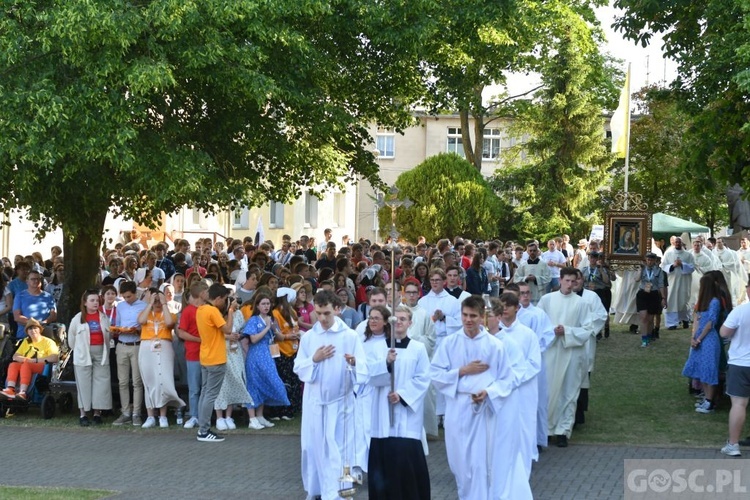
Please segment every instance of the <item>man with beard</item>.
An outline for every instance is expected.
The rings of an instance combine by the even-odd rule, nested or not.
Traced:
[[[544,293],[546,287],[550,280],[550,274],[549,267],[545,261],[540,258],[540,253],[538,245],[535,241],[530,241],[527,245],[528,260],[517,268],[512,280],[516,283],[527,282],[532,293],[531,299],[532,303],[537,304]]]
[[[667,274],[669,290],[667,301],[665,324],[669,330],[675,330],[681,320],[683,328],[688,328],[690,319],[688,305],[692,284],[692,274],[694,270],[694,260],[692,254],[685,249],[681,238],[675,237],[673,247],[665,253],[661,265],[662,270]]]

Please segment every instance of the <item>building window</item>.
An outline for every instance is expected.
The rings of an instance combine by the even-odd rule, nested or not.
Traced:
[[[345,225],[346,217],[346,198],[345,193],[337,192],[333,194],[333,221],[334,225],[338,227],[342,227]]]
[[[318,198],[309,192],[305,192],[305,227],[313,228],[317,227]]]
[[[465,153],[463,148],[461,132],[461,128],[449,127],[447,135],[447,152],[451,153],[455,153],[462,157],[465,157]]]
[[[249,228],[249,210],[246,206],[242,208],[236,209],[233,212],[233,228],[238,229],[245,229]]]
[[[501,143],[500,128],[485,128],[483,134],[483,143],[482,158],[485,159],[491,160],[499,158],[501,149]]]
[[[376,137],[376,146],[379,154],[379,158],[395,158],[395,134],[393,131],[379,130]]]
[[[270,214],[269,217],[269,227],[279,229],[284,227],[284,210],[285,206],[282,202],[271,201],[269,205]]]

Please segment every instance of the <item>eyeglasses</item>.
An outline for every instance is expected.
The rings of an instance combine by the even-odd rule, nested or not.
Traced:
[[[371,316],[367,318],[369,319],[367,320],[372,321],[383,321],[385,320],[381,317],[373,317]]]
[[[531,295],[531,292],[529,291],[520,291],[519,294],[522,295]]]
[[[410,295],[418,295],[419,293],[419,291],[406,291],[405,294]]]

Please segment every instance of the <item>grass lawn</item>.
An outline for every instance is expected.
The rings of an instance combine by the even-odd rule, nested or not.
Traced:
[[[91,500],[107,498],[118,492],[103,490],[95,490],[68,488],[55,488],[4,486],[0,485],[0,498],[12,498],[16,500],[35,500],[41,498],[48,500]]]
[[[659,340],[645,348],[640,348],[640,335],[630,334],[624,325],[615,325],[609,339],[598,341],[595,370],[592,374],[589,409],[586,416],[586,423],[574,429],[573,440],[579,443],[601,443],[661,446],[715,447],[725,442],[727,435],[728,412],[730,404],[728,397],[723,396],[715,414],[700,414],[694,411],[695,398],[688,394],[687,380],[681,373],[689,352],[690,330],[668,331],[662,327]]]
[[[577,443],[599,443],[659,446],[714,447],[726,441],[729,400],[724,396],[716,413],[705,415],[694,412],[695,398],[688,394],[687,379],[680,375],[689,351],[689,330],[668,331],[662,328],[661,339],[647,348],[640,348],[640,336],[628,333],[626,325],[613,325],[611,337],[598,342],[596,364],[591,383],[589,410],[586,415],[586,423],[574,429],[573,440]],[[157,432],[194,433],[174,425],[174,415],[170,412],[170,429],[157,428],[144,430],[130,426],[115,427],[111,425],[114,416],[105,418],[105,424],[100,427],[79,428],[77,413],[58,413],[52,420],[42,420],[38,408],[31,407],[26,413],[20,413],[10,418],[0,418],[0,426],[35,426],[75,428],[85,432]],[[289,422],[277,421],[275,427],[258,431],[247,429],[246,424],[232,433],[245,434],[255,433],[292,435],[299,434],[300,418]],[[237,419],[239,426],[245,419]]]

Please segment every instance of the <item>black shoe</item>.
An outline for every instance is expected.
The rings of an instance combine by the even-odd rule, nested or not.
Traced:
[[[689,321],[682,321],[682,328],[684,329],[688,329],[689,327]]]
[[[631,324],[629,327],[630,334],[631,333],[637,333],[639,326],[635,324]]]
[[[668,330],[673,331],[671,330],[676,330],[677,328],[677,326],[671,326],[667,328]]]
[[[568,440],[566,436],[564,435],[558,435],[557,437],[557,441],[556,443],[557,447],[563,448],[568,446]]]
[[[96,425],[101,425],[103,421],[101,415],[94,415],[93,418],[93,423]]]
[[[603,337],[601,333],[600,333],[596,335],[596,340],[602,340]]]
[[[652,336],[655,339],[659,339],[659,327],[656,327],[653,329]]]
[[[750,446],[750,436],[749,436],[744,439],[740,440],[739,440],[738,444],[741,446]]]
[[[86,416],[81,416],[83,417],[79,417],[79,425],[83,427],[88,427],[90,424],[89,418]]]

